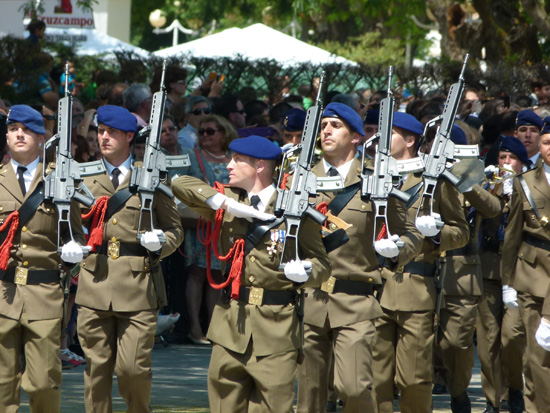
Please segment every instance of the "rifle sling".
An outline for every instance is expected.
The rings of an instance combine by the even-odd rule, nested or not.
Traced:
[[[281,224],[284,220],[284,218],[279,218],[275,220],[268,223],[264,223],[263,221],[258,221],[251,229],[245,238],[245,242],[244,253],[246,257],[250,252],[258,243],[268,231],[277,226]]]
[[[28,198],[23,203],[18,210],[19,214],[19,227],[25,225],[36,212],[38,208],[44,201],[43,181],[38,183],[36,188]],[[8,234],[9,230],[5,230],[0,236],[0,245],[4,242]]]
[[[536,216],[539,221],[541,221],[541,215],[532,196],[530,189],[523,176],[519,175],[518,174],[517,178],[520,183],[526,198]]]
[[[128,200],[133,194],[128,187],[117,192],[111,197],[109,199],[107,203],[107,210],[105,216],[105,222],[120,209]]]

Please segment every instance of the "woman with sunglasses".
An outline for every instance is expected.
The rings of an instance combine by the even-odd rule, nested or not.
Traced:
[[[212,186],[214,182],[229,183],[229,172],[226,168],[231,159],[231,155],[228,148],[230,142],[238,137],[237,133],[228,120],[216,115],[206,115],[200,119],[198,126],[198,133],[197,148],[191,156],[192,167],[190,171],[191,175],[203,180]],[[188,338],[195,344],[211,344],[206,339],[200,324],[199,317],[203,296],[205,297],[208,316],[208,321],[210,321],[214,307],[219,297],[220,292],[214,289],[208,284],[206,274],[206,251],[204,246],[198,241],[197,228],[190,228],[186,230],[184,247],[188,272],[185,295],[189,317],[189,331]],[[221,263],[212,255],[211,267],[212,276],[217,283],[221,282]]]

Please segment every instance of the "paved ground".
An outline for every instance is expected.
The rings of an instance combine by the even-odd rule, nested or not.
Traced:
[[[181,345],[172,344],[166,348],[160,345],[156,346],[153,353],[153,370],[154,374],[151,404],[154,412],[160,413],[209,412],[206,385],[207,370],[210,356],[210,349],[203,346]],[[84,392],[83,375],[84,367],[79,367],[63,372],[62,400],[61,413],[76,413],[85,412],[83,398]],[[482,412],[485,406],[480,384],[479,363],[476,358],[473,378],[469,390],[473,412]],[[434,412],[450,412],[449,403],[449,395],[434,396]],[[115,412],[126,412],[125,404],[117,392],[115,379],[115,388],[113,392],[113,408]],[[29,412],[28,397],[23,392],[20,412],[24,413]]]

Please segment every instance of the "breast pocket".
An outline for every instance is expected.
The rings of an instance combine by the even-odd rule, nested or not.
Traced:
[[[374,219],[373,214],[374,214],[371,202],[361,202],[359,203],[354,203],[348,206],[347,210],[349,210],[338,216],[352,226],[348,231],[352,231],[359,234],[364,234],[372,231],[373,219]]]
[[[127,222],[133,225],[132,228],[133,230],[137,230],[139,226],[141,206],[141,202],[139,196],[132,196],[126,203],[126,213],[128,216],[128,218],[125,217],[124,222]],[[148,212],[144,212],[142,217],[141,230],[144,231],[150,231],[150,220]]]
[[[16,202],[14,201],[0,201],[0,224],[2,224],[9,215],[14,212],[17,208]]]
[[[32,222],[33,231],[36,233],[46,234],[50,235],[53,233],[57,234],[58,228],[58,222],[57,211],[55,205],[49,202],[44,202],[39,206],[35,215],[31,218]]]

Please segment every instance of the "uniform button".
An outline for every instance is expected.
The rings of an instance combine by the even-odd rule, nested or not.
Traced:
[[[233,228],[231,228],[233,227],[229,228],[229,232],[233,232]]]
[[[28,266],[29,264],[29,262],[28,261],[24,261],[23,264],[23,266]]]
[[[22,232],[26,232],[27,231],[27,227],[25,226],[22,227]]]
[[[46,212],[48,212],[48,213],[52,210],[50,208],[46,208]]]
[[[116,225],[117,223],[117,219],[115,219],[117,218],[113,219],[113,224]]]
[[[366,205],[362,204],[361,207],[362,210],[366,210]]]
[[[26,244],[22,244],[21,247],[22,249],[26,249],[27,247],[27,245]]]
[[[0,212],[3,211],[3,207],[1,205],[0,208]]]
[[[522,257],[523,257],[523,253],[520,253],[519,256]]]
[[[144,269],[146,271],[148,271],[148,266],[145,266]]]
[[[466,207],[470,207],[470,202],[469,201],[465,201],[465,205]]]
[[[254,256],[251,256],[250,258],[250,262],[252,262],[252,263],[256,261],[254,260],[256,260]]]
[[[255,281],[255,277],[251,275],[248,279],[250,283],[253,283]]]
[[[82,263],[81,266],[83,268],[87,267],[86,266],[86,263]]]
[[[202,188],[199,188],[198,191],[200,193],[202,193]]]
[[[371,277],[369,277],[368,280],[369,283],[372,283],[373,282],[373,278]]]
[[[333,231],[334,230],[337,228],[336,224],[332,223],[331,222],[330,227]]]

